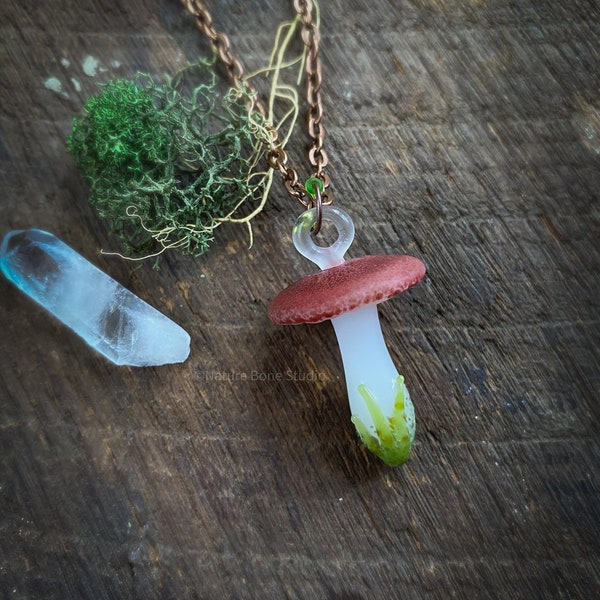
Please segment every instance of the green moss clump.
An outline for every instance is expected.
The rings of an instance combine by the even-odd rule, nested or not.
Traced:
[[[93,173],[96,177],[105,168],[127,170],[133,175],[142,171],[145,165],[151,165],[164,160],[167,156],[168,140],[165,129],[161,124],[161,114],[155,109],[153,93],[132,81],[124,80],[115,80],[106,85],[101,94],[88,99],[85,105],[85,115],[73,119],[73,132],[67,139],[67,149],[77,157],[79,167],[89,176]]]
[[[213,239],[215,227],[247,201],[257,202],[267,179],[257,172],[269,135],[262,118],[253,107],[253,95],[242,90],[219,91],[212,62],[200,62],[183,71],[171,81],[161,85],[144,73],[131,80],[115,80],[105,85],[99,94],[86,100],[82,114],[73,120],[72,132],[67,136],[67,147],[90,186],[90,201],[102,216],[109,220],[113,232],[121,238],[126,256],[133,257],[158,255],[167,248],[178,248],[185,253],[197,256],[205,252]],[[187,80],[193,77],[194,85]]]

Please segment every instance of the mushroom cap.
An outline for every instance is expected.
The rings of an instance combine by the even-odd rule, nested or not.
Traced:
[[[425,266],[419,259],[404,255],[376,255],[352,259],[338,265],[308,276],[292,284],[277,295],[268,307],[268,316],[274,323],[283,324],[315,323],[330,319],[369,304],[376,304],[404,291],[416,284],[424,277],[426,271]]]

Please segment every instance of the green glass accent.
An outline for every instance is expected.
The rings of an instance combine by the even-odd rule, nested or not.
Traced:
[[[306,191],[314,198],[316,197],[316,187],[317,185],[321,193],[324,191],[324,186],[323,182],[320,178],[316,177],[311,177],[306,181],[305,186]]]
[[[367,387],[363,384],[358,386],[358,390],[364,400],[375,427],[375,432],[369,429],[358,416],[353,415],[351,419],[354,424],[358,434],[367,448],[387,464],[391,466],[398,466],[404,463],[408,459],[412,445],[413,431],[412,436],[408,426],[405,409],[404,378],[400,374],[396,381],[396,397],[394,403],[394,409],[390,417],[385,417],[379,407],[376,399]]]

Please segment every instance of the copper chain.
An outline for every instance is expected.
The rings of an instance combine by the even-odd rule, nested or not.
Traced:
[[[307,49],[305,68],[307,78],[308,134],[312,141],[308,154],[308,159],[314,171],[311,176],[319,179],[323,185],[323,192],[321,196],[321,204],[328,204],[332,203],[332,195],[326,191],[331,181],[324,169],[328,163],[327,154],[323,148],[325,131],[322,124],[323,108],[320,91],[322,78],[321,73],[321,64],[318,56],[320,40],[320,33],[313,20],[313,0],[294,0],[294,7],[302,22],[301,38]],[[243,79],[244,71],[240,62],[231,51],[231,45],[228,37],[213,26],[211,15],[200,0],[182,0],[185,7],[195,18],[196,25],[208,38],[225,68],[228,76],[234,85],[239,88],[252,89],[248,82]],[[277,145],[277,131],[273,129],[271,144],[267,157],[268,166],[281,173],[284,186],[290,195],[308,209],[316,203],[300,182],[296,170],[288,164],[288,155],[282,147]],[[264,116],[266,112],[263,104],[256,98],[255,108]]]

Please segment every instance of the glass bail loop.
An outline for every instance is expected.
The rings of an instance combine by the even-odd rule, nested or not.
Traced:
[[[344,255],[350,246],[354,238],[354,225],[349,215],[341,209],[331,206],[321,206],[322,221],[331,223],[337,229],[338,237],[334,243],[327,247],[320,246],[315,243],[312,232],[318,218],[318,208],[312,208],[302,213],[298,218],[292,232],[293,242],[298,252],[313,262],[321,269],[326,269],[344,262]]]

